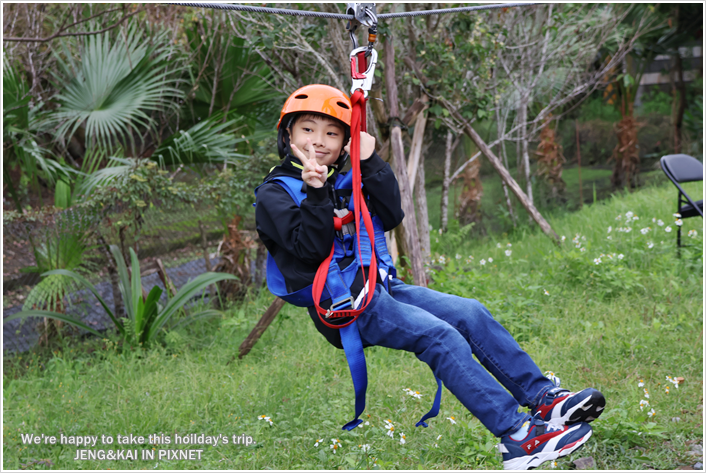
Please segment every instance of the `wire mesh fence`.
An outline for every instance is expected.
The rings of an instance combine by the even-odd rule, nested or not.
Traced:
[[[219,251],[224,239],[225,230],[215,211],[206,203],[169,208],[151,207],[141,217],[137,235],[127,227],[117,230],[120,217],[124,217],[118,204],[107,212],[92,215],[78,207],[49,213],[38,217],[23,217],[3,224],[3,319],[24,309],[55,309],[60,306],[65,312],[99,331],[112,327],[111,320],[94,295],[87,289],[71,284],[59,301],[50,299],[56,294],[46,283],[39,272],[60,268],[76,270],[92,283],[109,308],[115,312],[115,297],[120,298],[115,271],[111,276],[110,266],[114,264],[108,250],[108,245],[117,245],[129,263],[129,248],[135,249],[140,263],[143,288],[148,292],[155,285],[163,289],[162,302],[167,303],[167,289],[159,273],[159,267],[163,267],[167,277],[177,290],[200,274],[218,267],[221,257]],[[3,350],[10,352],[26,352],[50,333],[51,322],[35,317],[23,320],[13,320],[3,324]],[[257,250],[253,231],[240,230],[248,244],[244,251],[248,253],[244,259],[251,282],[262,281],[255,266]],[[210,290],[205,290],[204,298],[210,297]],[[77,328],[66,332],[81,332]]]

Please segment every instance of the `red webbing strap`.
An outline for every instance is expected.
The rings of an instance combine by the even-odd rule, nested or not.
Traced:
[[[360,256],[360,222],[362,217],[371,244],[371,258],[367,279],[363,270],[364,289],[369,282],[367,294],[358,309],[338,310],[328,315],[332,318],[353,317],[353,319],[345,324],[335,325],[327,322],[324,316],[329,312],[320,306],[321,295],[324,289],[329,268],[334,252],[333,245],[329,255],[321,264],[318,269],[312,287],[312,293],[316,310],[323,324],[332,328],[339,329],[347,326],[354,322],[359,314],[363,312],[372,299],[377,281],[377,267],[374,243],[374,231],[371,217],[363,196],[361,186],[360,155],[360,132],[364,130],[362,126],[364,122],[366,101],[363,91],[358,89],[351,98],[352,107],[350,156],[351,160],[353,181],[352,191],[359,258]]]

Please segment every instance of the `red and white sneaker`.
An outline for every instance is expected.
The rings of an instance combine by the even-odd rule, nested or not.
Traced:
[[[569,426],[556,427],[546,423],[538,416],[534,416],[530,422],[527,434],[523,439],[515,440],[509,435],[503,436],[498,447],[503,457],[503,465],[505,470],[526,470],[535,468],[545,462],[555,460],[570,454],[585,444],[592,435],[592,428],[584,422]]]
[[[604,397],[601,392],[592,388],[588,388],[576,393],[572,393],[565,389],[556,387],[549,390],[542,398],[539,404],[530,412],[533,416],[537,414],[546,422],[554,426],[571,425],[581,422],[590,422],[599,417],[605,407],[606,402]]]

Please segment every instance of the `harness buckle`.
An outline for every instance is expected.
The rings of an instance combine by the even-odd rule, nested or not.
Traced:
[[[328,318],[332,315],[335,310],[344,305],[349,304],[352,309],[355,301],[354,298],[351,296],[341,301],[334,303],[331,304],[325,315],[326,318]]]
[[[364,93],[364,97],[368,97],[368,92],[371,90],[374,73],[378,55],[376,50],[364,46],[352,50],[350,54],[352,83],[351,94],[355,93],[356,90],[361,89]],[[362,73],[358,72],[358,58],[357,54],[362,52],[370,53],[370,57],[367,58],[368,66],[365,72]]]

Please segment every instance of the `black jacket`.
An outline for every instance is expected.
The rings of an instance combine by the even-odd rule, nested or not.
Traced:
[[[334,239],[335,232],[333,223],[334,209],[333,186],[338,172],[334,172],[322,188],[313,188],[301,182],[307,196],[299,208],[284,188],[277,182],[266,183],[258,189],[256,200],[256,226],[260,238],[275,261],[286,281],[288,291],[293,292],[312,284],[319,265],[329,255]],[[374,152],[368,160],[361,160],[361,170],[364,193],[369,210],[381,219],[385,232],[391,230],[401,223],[404,217],[397,180],[391,168]],[[277,176],[287,176],[301,179],[301,170],[292,165],[292,158],[299,165],[298,159],[287,156],[282,163],[271,170],[265,181]],[[319,331],[337,348],[342,348],[339,331],[326,326],[320,320],[314,308],[310,306],[309,313]],[[352,294],[358,294],[362,288],[362,274],[360,270],[351,289]],[[352,262],[353,257],[340,263],[342,269]],[[330,300],[320,303],[325,308],[331,304]]]

